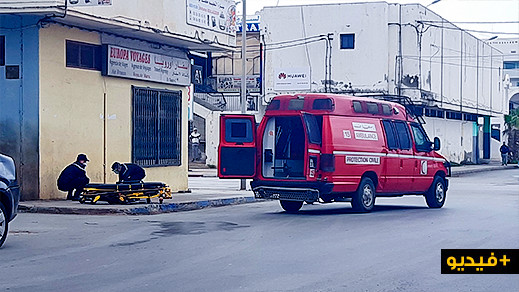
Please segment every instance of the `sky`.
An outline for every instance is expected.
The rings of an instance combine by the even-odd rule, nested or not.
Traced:
[[[519,38],[519,0],[441,0],[440,2],[430,5],[429,8],[451,22],[462,28],[466,29],[490,32],[486,33],[470,32],[474,35],[482,39],[488,39],[497,36],[500,38]],[[309,4],[330,3],[374,2],[380,2],[383,0],[357,0],[355,1],[343,0],[247,0],[246,4],[247,8],[247,14],[252,15],[266,6],[281,6]],[[434,0],[386,0],[386,2],[393,3],[419,3],[425,6],[431,4]],[[487,23],[483,24],[465,23],[456,23],[459,22],[504,22],[508,22],[512,21],[516,23],[507,24]],[[241,16],[242,4],[237,4],[237,13]],[[504,35],[502,32],[509,33]]]

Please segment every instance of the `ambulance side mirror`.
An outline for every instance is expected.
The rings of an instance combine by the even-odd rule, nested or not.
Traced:
[[[437,137],[434,138],[433,146],[432,150],[436,151],[440,150],[441,147],[440,143],[440,139]]]

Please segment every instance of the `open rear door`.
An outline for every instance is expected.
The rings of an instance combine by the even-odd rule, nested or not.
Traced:
[[[219,178],[253,178],[256,171],[256,127],[254,115],[221,115],[220,120],[220,135],[218,172]]]

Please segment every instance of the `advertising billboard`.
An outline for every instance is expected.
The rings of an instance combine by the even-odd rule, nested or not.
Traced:
[[[218,32],[235,35],[236,30],[236,6],[234,1],[228,0],[186,0],[187,13],[186,18],[188,24]]]

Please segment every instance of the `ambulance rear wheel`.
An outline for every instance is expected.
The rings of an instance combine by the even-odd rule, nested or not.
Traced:
[[[302,206],[304,202],[302,201],[292,201],[280,200],[280,204],[283,209],[288,213],[297,213]]]
[[[354,210],[360,212],[369,212],[373,209],[375,201],[375,187],[373,182],[369,177],[364,177],[361,181],[359,186],[357,190],[354,194],[352,198],[352,202],[351,203]]]
[[[446,191],[445,182],[443,178],[439,176],[435,176],[433,183],[427,192],[426,191],[425,197],[427,205],[431,208],[440,208],[444,205],[446,197]]]

